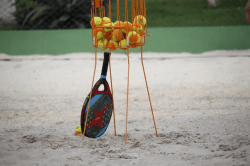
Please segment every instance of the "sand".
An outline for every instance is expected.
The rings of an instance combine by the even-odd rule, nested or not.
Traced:
[[[86,138],[83,142],[80,135],[74,136],[74,129],[79,125],[81,108],[86,96],[90,91],[94,65],[94,55],[89,53],[75,53],[58,56],[37,55],[31,56],[8,56],[0,53],[0,165],[36,165],[40,166],[49,165],[85,165],[107,166],[112,165],[187,165],[250,166],[250,50],[222,50],[199,54],[179,53],[144,53],[144,62],[159,137],[156,137],[140,60],[140,54],[130,54],[130,82],[128,128],[128,144],[124,145],[126,102],[127,70],[127,59],[125,54],[112,54],[111,58],[113,81],[117,136],[114,136],[114,130],[113,117],[105,134],[97,139]],[[100,76],[103,54],[98,54],[95,82]]]

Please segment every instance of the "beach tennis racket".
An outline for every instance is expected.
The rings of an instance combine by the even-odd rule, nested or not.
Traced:
[[[81,120],[80,120],[82,133],[82,135],[84,131],[84,127],[87,114],[88,106],[90,103],[85,134],[85,136],[92,138],[101,137],[99,136],[103,135],[109,125],[113,110],[113,100],[109,85],[106,79],[109,61],[109,52],[104,52],[104,57],[102,69],[101,74],[101,78],[97,81],[93,87],[92,92],[91,101],[89,100],[90,94],[88,94],[87,98],[86,98],[82,108],[81,115]],[[104,86],[104,90],[99,90],[99,88],[102,84]]]

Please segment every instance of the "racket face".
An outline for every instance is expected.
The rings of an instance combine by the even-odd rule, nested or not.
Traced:
[[[93,95],[91,99],[91,103],[89,109],[88,118],[86,127],[85,136],[93,138],[99,137],[104,134],[109,124],[112,115],[113,109],[113,102],[109,87],[107,82],[106,79],[100,79],[95,85],[93,89]],[[82,133],[84,130],[85,121],[86,117],[89,103],[89,96],[88,96],[85,101],[82,110],[81,119],[81,123]],[[103,83],[105,88],[104,91],[98,91],[99,86],[102,85]]]

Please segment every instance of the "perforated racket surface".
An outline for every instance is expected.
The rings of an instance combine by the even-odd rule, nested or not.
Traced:
[[[102,69],[101,77],[95,84],[92,91],[91,103],[90,104],[86,127],[85,136],[93,138],[99,137],[104,134],[110,122],[113,110],[113,101],[111,92],[106,77],[108,67],[109,57],[109,53],[105,51],[104,55],[104,59]],[[88,108],[90,93],[85,100],[85,101],[82,108],[81,115],[81,124],[82,134],[84,131],[84,127]],[[99,92],[99,88],[102,84],[104,86],[104,90]]]

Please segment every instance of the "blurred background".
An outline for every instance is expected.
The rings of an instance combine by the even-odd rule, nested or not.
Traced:
[[[49,29],[83,29],[90,28],[90,10],[91,0],[0,0],[0,30],[26,30]],[[246,20],[245,11],[245,7],[247,3],[247,0],[216,0],[213,4],[213,0],[146,0],[148,27],[169,27],[202,26],[225,26],[246,25],[250,25]],[[112,21],[115,21],[116,17],[116,0],[112,0]],[[124,18],[124,2],[120,0],[121,16],[122,21]],[[104,1],[107,10],[107,0]],[[107,16],[108,12],[106,12]]]

